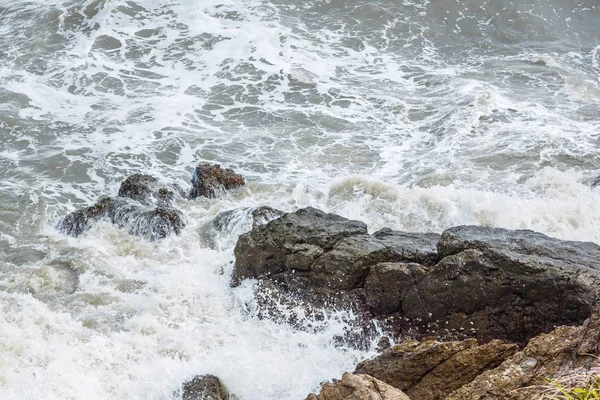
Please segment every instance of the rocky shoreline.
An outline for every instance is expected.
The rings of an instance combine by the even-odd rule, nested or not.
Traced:
[[[365,224],[310,208],[283,215],[240,236],[235,249],[236,262],[232,280],[233,286],[248,278],[266,281],[283,293],[291,294],[301,303],[317,308],[332,305],[351,308],[360,312],[365,326],[374,320],[383,322],[386,330],[399,343],[372,360],[365,360],[356,367],[355,375],[345,375],[341,381],[323,386],[321,394],[307,397],[314,400],[375,398],[424,400],[505,399],[532,399],[532,388],[575,369],[585,371],[598,366],[600,335],[600,314],[597,303],[600,286],[600,246],[593,243],[558,240],[533,231],[467,226],[452,227],[440,235],[398,232],[386,229],[368,235]],[[400,395],[378,381],[404,392]]]
[[[247,279],[256,279],[255,292],[262,316],[294,324],[294,317],[280,312],[280,304],[288,304],[314,314],[331,308],[350,310],[357,316],[357,329],[343,341],[355,347],[365,346],[373,336],[374,323],[383,328],[391,341],[381,343],[382,353],[373,359],[360,362],[353,373],[346,372],[339,381],[323,384],[320,394],[310,394],[306,400],[376,399],[392,400],[528,400],[535,397],[540,385],[574,371],[583,374],[600,369],[600,246],[593,243],[558,240],[534,231],[471,226],[453,227],[441,233],[409,233],[385,229],[369,234],[366,224],[308,207],[288,214],[267,207],[224,211],[211,223],[211,230],[224,230],[235,215],[242,213],[253,220],[252,229],[240,236],[235,247],[235,264],[230,284],[235,287]],[[101,199],[97,204],[70,213],[57,224],[58,231],[77,237],[97,220],[104,218],[136,235],[157,241],[171,234],[179,234],[185,226],[185,217],[176,207],[178,201],[202,196],[210,198],[245,184],[243,177],[218,165],[202,164],[196,167],[188,195],[180,188],[162,184],[153,176],[136,174],[123,181],[117,197]],[[233,399],[216,376],[197,376],[185,384],[176,396],[185,399]]]

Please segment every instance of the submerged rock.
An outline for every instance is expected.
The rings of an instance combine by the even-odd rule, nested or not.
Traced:
[[[310,394],[305,400],[410,400],[408,396],[401,391],[371,376],[363,374],[352,374],[345,372],[342,377],[342,380],[334,383],[325,383],[318,395]]]
[[[232,398],[226,388],[216,376],[210,375],[200,375],[185,383],[182,389],[182,400],[228,400]]]
[[[117,197],[105,197],[92,206],[74,211],[63,218],[58,222],[56,227],[59,232],[72,236],[79,236],[93,224],[101,219],[106,219],[121,228],[125,228],[131,234],[143,237],[150,240],[157,240],[162,239],[172,233],[179,234],[186,225],[183,214],[171,205],[176,196],[175,191],[159,184],[157,179],[149,175],[136,174],[129,177],[122,183]]]
[[[235,225],[242,224],[250,221],[249,228],[255,228],[265,224],[272,220],[280,217],[286,213],[267,206],[259,206],[261,207],[249,208],[241,208],[219,212],[211,222],[211,226],[214,230],[222,233],[225,232],[231,232]]]
[[[93,222],[95,222],[104,217],[108,214],[108,210],[114,208],[113,199],[109,198],[103,198],[92,206],[75,211],[67,215],[58,222],[56,227],[59,232],[71,236],[78,236],[88,229]]]
[[[387,329],[396,335],[419,337],[430,335],[451,338],[477,337],[486,340],[496,338],[522,343],[543,332],[550,332],[555,326],[580,324],[589,316],[600,286],[600,247],[594,243],[572,242],[551,238],[537,232],[463,226],[449,229],[441,235],[407,233],[384,230],[368,235],[365,224],[311,208],[306,208],[283,216],[240,236],[235,249],[236,261],[232,281],[233,286],[248,278],[266,279],[286,293],[315,307],[322,307],[328,303],[360,311],[365,317],[382,319]]]
[[[219,164],[200,164],[195,168],[192,180],[192,187],[187,198],[192,199],[199,197],[204,197],[213,198],[224,191],[245,185],[245,181],[243,177],[230,169],[222,169]]]
[[[219,213],[210,221],[203,226],[199,232],[204,244],[214,249],[220,248],[223,246],[227,247],[236,243],[229,243],[233,240],[236,240],[238,234],[250,231],[254,227],[266,224],[268,222],[283,215],[283,212],[266,206],[262,206],[254,208],[240,208],[224,211]]]

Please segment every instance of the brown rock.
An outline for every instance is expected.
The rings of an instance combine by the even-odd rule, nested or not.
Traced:
[[[517,346],[497,340],[480,346],[475,339],[470,339],[459,342],[439,342],[433,339],[428,339],[423,341],[407,341],[393,347],[374,359],[362,362],[356,367],[356,373],[363,373],[368,374],[406,392],[412,398],[422,400],[434,400],[443,399],[451,392],[470,382],[477,376],[486,370],[494,368],[518,350]]]
[[[342,380],[335,383],[325,383],[319,395],[311,394],[305,400],[410,400],[408,396],[401,391],[371,376],[362,374],[352,374],[345,372],[342,377]]]
[[[547,334],[542,334],[531,340],[524,349],[505,361],[495,369],[487,371],[479,376],[470,383],[458,389],[448,396],[445,400],[530,400],[540,394],[540,387],[547,386],[550,379],[556,378],[575,370],[582,374],[593,368],[597,370],[600,365],[598,359],[600,355],[598,351],[599,339],[600,312],[597,308],[591,318],[583,325],[578,327],[562,326]]]
[[[199,197],[203,197],[214,198],[220,193],[230,189],[236,188],[245,185],[244,178],[230,169],[222,169],[219,164],[200,164],[195,168],[192,182],[192,188],[189,194],[189,199],[193,199]]]

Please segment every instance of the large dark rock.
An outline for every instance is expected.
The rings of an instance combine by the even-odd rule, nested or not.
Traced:
[[[157,240],[162,239],[171,234],[179,234],[185,226],[185,220],[183,214],[171,205],[177,196],[181,197],[176,188],[169,188],[159,184],[157,179],[149,175],[136,174],[129,177],[122,183],[117,197],[102,199],[92,206],[74,211],[63,218],[58,222],[56,227],[59,232],[72,236],[79,236],[94,223],[102,219],[106,219],[122,228],[126,229],[131,234],[143,237],[150,240]]]
[[[458,227],[447,230],[442,235],[403,233],[384,229],[369,236],[364,224],[310,208],[283,216],[240,236],[235,249],[236,261],[232,282],[234,286],[247,278],[267,279],[284,291],[315,306],[322,306],[328,302],[342,308],[344,303],[365,316],[382,320],[389,331],[397,335],[420,337],[434,334],[449,339],[475,337],[485,340],[498,338],[523,344],[540,333],[551,331],[555,326],[580,324],[589,316],[600,286],[600,247],[592,243],[561,241],[536,232],[474,227]]]
[[[523,343],[542,332],[548,332],[558,325],[580,324],[590,315],[591,307],[598,296],[600,247],[592,243],[564,241],[531,231],[511,231],[503,229],[463,226],[450,229],[444,232],[438,246],[438,253],[444,258],[421,279],[403,294],[401,302],[394,304],[403,317],[412,320],[422,319],[421,330],[442,331],[459,337],[469,331],[480,338],[503,338]],[[393,288],[383,287],[383,297],[393,295]],[[406,289],[406,284],[398,286]]]
[[[495,340],[480,346],[474,338],[456,342],[441,342],[431,339],[421,341],[406,341],[387,350],[374,359],[361,362],[357,367],[355,373],[368,374],[394,387],[402,390],[413,399],[426,400],[440,400],[444,398],[455,390],[470,382],[483,372],[495,368],[518,351],[518,346]]]
[[[350,321],[347,334],[342,340],[349,344],[359,347],[365,346],[375,332],[371,320],[372,316],[386,316],[374,301],[370,310],[365,305],[365,282],[371,268],[383,262],[404,262],[417,260],[430,264],[436,261],[435,245],[439,236],[434,234],[406,234],[386,230],[370,236],[364,223],[350,220],[334,214],[328,214],[310,207],[283,216],[240,236],[235,249],[236,261],[231,284],[237,285],[246,278],[259,278],[263,281],[256,286],[261,316],[292,323],[296,321],[297,310],[301,308],[302,315],[318,318],[322,309],[351,310],[355,318]]]
[[[236,188],[245,185],[244,178],[230,169],[223,169],[217,164],[200,164],[195,168],[192,180],[192,188],[189,193],[189,199],[193,199],[199,197],[204,197],[213,198],[226,190]]]
[[[404,234],[387,231],[369,235],[365,223],[353,221],[334,214],[328,214],[310,207],[283,216],[240,236],[235,249],[236,262],[232,284],[237,285],[244,279],[269,277],[283,282],[303,280],[308,287],[327,289],[332,293],[342,290],[350,290],[362,287],[371,266],[381,262],[418,260],[429,263],[435,260],[435,240],[431,240],[434,234]],[[406,240],[410,236],[412,241]]]
[[[231,398],[229,393],[225,387],[217,377],[212,375],[200,375],[185,383],[183,386],[181,395],[182,400],[228,400]]]

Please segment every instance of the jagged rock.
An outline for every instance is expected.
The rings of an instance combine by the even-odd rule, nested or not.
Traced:
[[[195,168],[192,180],[192,188],[188,196],[189,200],[199,197],[203,197],[214,198],[220,193],[226,190],[236,188],[245,184],[244,178],[230,169],[222,169],[219,164],[200,164]]]
[[[510,230],[498,228],[471,226],[458,226],[444,231],[438,245],[438,251],[441,257],[453,255],[469,249],[479,250],[499,267],[514,265],[528,266],[530,273],[536,273],[543,272],[551,268],[563,270],[568,273],[577,275],[584,271],[600,277],[600,246],[590,242],[568,241],[552,238],[540,233],[529,230]]]
[[[333,214],[327,214],[310,207],[283,216],[240,236],[235,248],[236,262],[233,280],[234,285],[238,284],[244,279],[270,276],[290,270],[286,263],[288,256],[298,253],[308,254],[307,249],[315,249],[329,250],[343,238],[358,234],[365,234],[367,230],[365,223],[355,221],[351,221]],[[305,263],[312,264],[311,260]]]
[[[384,228],[374,233],[373,236],[381,241],[389,250],[393,259],[408,262],[413,262],[421,264],[425,266],[431,266],[438,262],[440,258],[437,249],[437,245],[440,239],[440,235],[436,233],[411,233],[395,231],[388,228]]]
[[[345,372],[342,377],[342,380],[334,383],[325,383],[318,395],[310,394],[305,400],[410,400],[408,396],[401,391],[388,385],[385,383],[368,375],[360,374],[355,375]]]
[[[355,373],[361,373],[368,374],[406,392],[412,399],[427,400],[436,400],[443,399],[453,391],[470,382],[484,371],[495,368],[519,349],[516,345],[505,343],[499,340],[495,340],[480,346],[475,339],[468,339],[463,341],[445,342],[439,342],[431,338],[423,341],[406,341],[387,350],[374,359],[361,362],[357,367]]]
[[[185,225],[185,220],[183,214],[175,208],[164,206],[159,206],[151,208],[133,204],[123,199],[115,198],[104,198],[93,206],[69,214],[56,225],[58,231],[71,236],[78,236],[98,220],[105,218],[121,228],[126,228],[130,234],[140,236],[155,241],[164,238],[172,233],[179,234]]]
[[[183,386],[182,391],[182,400],[228,400],[235,396],[231,396],[225,387],[217,377],[212,375],[203,375],[194,377],[191,381],[186,382]]]
[[[557,379],[566,374],[578,374],[585,377],[591,370],[596,374],[600,367],[598,359],[600,355],[600,311],[597,307],[594,313],[583,325],[576,327],[562,326],[547,334],[542,334],[531,340],[525,348],[506,360],[496,368],[486,371],[467,384],[452,392],[445,400],[528,400],[539,397],[541,387],[547,387],[550,379]]]

